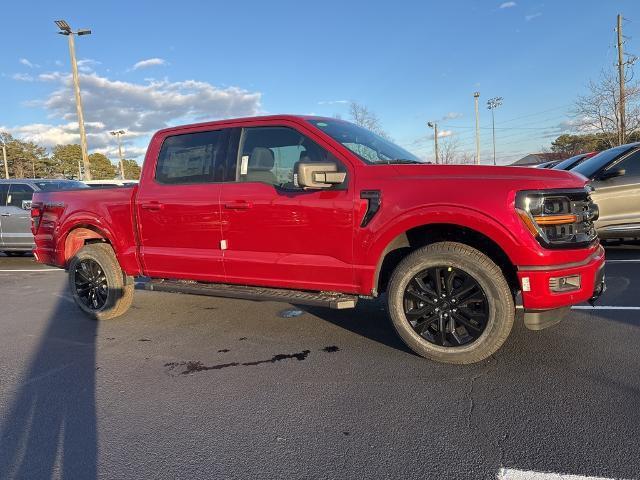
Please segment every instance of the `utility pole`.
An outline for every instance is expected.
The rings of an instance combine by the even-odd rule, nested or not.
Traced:
[[[78,161],[78,178],[81,182],[83,180],[82,169],[81,163],[82,162]]]
[[[503,97],[492,97],[487,102],[487,109],[491,110],[492,116],[492,125],[493,147],[493,165],[496,165],[496,152],[495,129],[495,117],[494,113],[495,109],[501,106],[503,101]]]
[[[6,150],[6,144],[4,138],[1,138],[2,143],[3,159],[4,164],[5,178],[9,179],[8,165],[7,161]]]
[[[84,121],[82,104],[80,92],[79,79],[75,50],[75,43],[74,39],[75,35],[81,36],[91,34],[91,30],[84,29],[73,32],[71,28],[66,21],[62,20],[54,21],[60,30],[59,34],[64,35],[68,37],[69,49],[70,53],[76,104],[80,135],[82,156],[82,160],[84,167],[84,171],[86,180],[91,180],[90,164],[89,163],[87,143]]]
[[[624,144],[626,139],[625,102],[625,88],[624,65],[623,43],[622,24],[622,14],[617,14],[617,38],[618,60],[619,90],[619,117],[620,115],[618,140],[620,145]]]
[[[434,130],[434,134],[435,154],[435,163],[438,164],[439,162],[438,140],[438,127],[436,122],[429,122],[427,123],[428,127],[435,129]]]
[[[480,93],[478,91],[474,92],[475,114],[475,130],[476,152],[476,157],[475,161],[476,165],[480,165],[480,142],[479,119],[479,107],[478,105]]]
[[[121,142],[121,135],[127,133],[123,130],[119,130],[117,131],[111,131],[110,134],[117,137],[119,157],[119,162],[121,179],[124,180],[125,178],[125,173],[124,169],[122,149]]]

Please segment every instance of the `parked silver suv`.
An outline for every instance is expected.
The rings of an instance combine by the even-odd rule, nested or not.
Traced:
[[[88,188],[84,183],[72,180],[40,179],[11,179],[7,180],[0,180],[0,252],[4,252],[9,255],[30,252],[34,246],[31,230],[30,210],[32,197],[35,191],[44,191],[65,190],[83,188]]]

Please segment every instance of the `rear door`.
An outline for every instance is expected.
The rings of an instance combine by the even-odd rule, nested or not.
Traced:
[[[8,183],[0,183],[0,249],[4,244],[2,234],[2,224],[5,217],[4,213],[8,213],[6,205],[6,202],[9,185]]]
[[[145,171],[139,190],[136,203],[139,231],[140,251],[145,273],[150,276],[164,278],[181,278],[216,282],[225,281],[221,245],[220,207],[219,198],[229,134],[228,129],[195,129],[158,139],[161,145],[151,145],[149,154],[151,158],[157,155],[156,171]]]
[[[596,180],[592,183],[596,191],[591,195],[599,207],[600,215],[598,222],[599,230],[607,236],[617,236],[640,232],[640,150],[635,150],[634,152],[608,166],[599,174],[615,171],[625,171],[622,175],[604,180]]]
[[[30,184],[15,182],[10,183],[4,204],[0,209],[0,214],[3,244],[3,248],[31,250],[34,245],[31,229],[30,210],[34,189]]]

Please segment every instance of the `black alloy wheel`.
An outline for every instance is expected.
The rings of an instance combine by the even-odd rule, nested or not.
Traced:
[[[74,283],[77,296],[84,305],[91,310],[97,311],[104,307],[107,301],[109,294],[109,289],[105,273],[99,263],[92,259],[86,258],[77,263],[74,270]]]
[[[463,270],[449,266],[434,266],[421,271],[411,279],[404,290],[403,301],[405,316],[415,332],[430,343],[444,347],[457,347],[470,344],[477,340],[485,330],[489,319],[489,303],[486,294],[478,282],[468,273]]]

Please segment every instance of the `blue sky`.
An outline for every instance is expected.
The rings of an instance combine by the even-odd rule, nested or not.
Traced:
[[[585,90],[585,82],[616,61],[614,26],[617,12],[625,16],[626,49],[640,55],[640,4],[637,0],[495,1],[490,0],[406,1],[253,1],[233,2],[104,1],[16,1],[3,6],[2,53],[0,60],[0,128],[49,146],[59,142],[77,142],[75,108],[69,87],[69,56],[65,37],[57,35],[53,21],[62,17],[75,28],[91,28],[94,34],[76,39],[82,74],[81,79],[90,150],[104,151],[115,159],[115,145],[107,130],[127,129],[125,151],[140,160],[151,134],[156,128],[196,120],[270,113],[310,113],[348,117],[346,101],[357,100],[375,112],[390,135],[399,143],[426,158],[434,153],[425,121],[438,119],[441,130],[457,140],[459,150],[473,153],[473,91],[481,91],[482,159],[490,159],[490,116],[484,105],[490,96],[504,96],[504,104],[496,113],[498,159],[503,164],[546,146],[561,131],[571,131],[569,111],[576,96]]]

